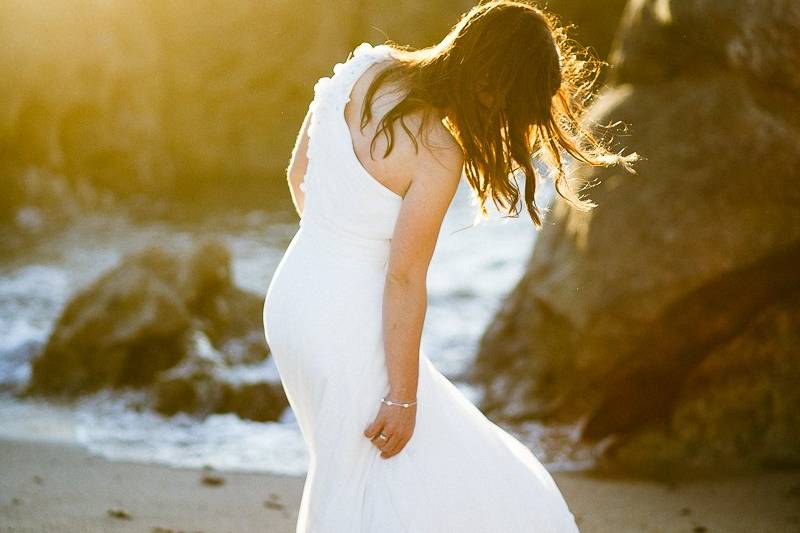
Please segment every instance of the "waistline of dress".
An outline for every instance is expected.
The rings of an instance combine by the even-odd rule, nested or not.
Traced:
[[[307,240],[327,253],[340,259],[357,263],[366,263],[380,267],[385,267],[388,263],[391,244],[391,239],[378,239],[361,236],[321,220],[304,217],[300,222],[298,233],[301,239]]]

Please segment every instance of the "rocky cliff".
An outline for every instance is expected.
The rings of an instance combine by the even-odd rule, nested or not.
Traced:
[[[781,0],[745,0],[727,2],[633,0],[627,6],[612,55],[611,80],[593,104],[589,118],[596,125],[622,120],[629,129],[616,139],[620,147],[643,155],[636,176],[619,169],[578,169],[577,179],[600,181],[587,194],[600,205],[590,213],[577,213],[558,201],[537,242],[525,274],[484,334],[473,376],[486,392],[482,408],[497,419],[578,422],[583,442],[606,442],[604,460],[638,470],[686,464],[702,467],[800,464],[800,344],[800,286],[796,274],[800,259],[800,55],[800,3]]]

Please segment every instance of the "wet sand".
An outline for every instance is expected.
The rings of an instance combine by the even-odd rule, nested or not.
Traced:
[[[293,533],[304,481],[303,477],[222,472],[107,461],[70,444],[0,439],[0,532],[168,532],[241,533],[256,532]],[[768,472],[664,484],[648,481],[593,476],[585,473],[555,473],[555,478],[576,517],[583,533],[661,532],[757,533],[800,532],[800,472]]]

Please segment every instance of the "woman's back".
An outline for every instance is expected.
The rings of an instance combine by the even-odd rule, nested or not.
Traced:
[[[310,107],[312,114],[309,128],[308,165],[304,180],[305,206],[300,224],[303,229],[313,225],[313,230],[326,230],[369,241],[387,241],[391,238],[403,198],[373,177],[360,161],[353,146],[353,140],[345,114],[345,107],[350,99],[352,88],[364,72],[376,63],[391,58],[392,49],[386,45],[372,46],[367,42],[354,49],[352,56],[346,62],[335,64],[333,77],[322,77],[314,87],[314,99]]]

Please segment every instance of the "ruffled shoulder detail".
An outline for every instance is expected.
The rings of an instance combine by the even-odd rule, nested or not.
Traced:
[[[369,62],[383,54],[389,54],[392,49],[388,45],[382,44],[375,46],[367,42],[362,42],[351,51],[345,61],[336,63],[333,67],[333,75],[321,77],[316,83],[314,87],[315,98],[319,93],[324,93],[334,80],[343,76],[348,72],[356,74],[352,81],[357,78],[357,73],[361,69],[353,68]]]
[[[375,46],[367,42],[362,42],[351,51],[345,61],[337,63],[333,66],[333,75],[320,77],[313,87],[314,96],[309,108],[311,115],[308,131],[309,143],[307,154],[310,169],[312,162],[319,156],[315,136],[319,136],[321,124],[335,124],[339,117],[333,114],[337,113],[341,116],[348,101],[353,84],[372,62],[379,60],[390,55],[393,49],[389,45],[381,44]],[[301,190],[306,191],[307,171],[306,176],[300,186]]]

